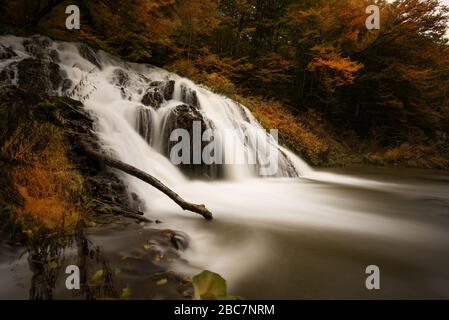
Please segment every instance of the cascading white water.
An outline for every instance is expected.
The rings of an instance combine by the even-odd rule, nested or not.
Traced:
[[[166,147],[173,119],[173,113],[176,108],[186,104],[193,105],[201,114],[205,122],[217,132],[217,137],[224,137],[227,130],[233,130],[239,134],[232,144],[222,141],[224,171],[224,177],[233,180],[253,177],[258,174],[252,166],[237,161],[249,156],[262,163],[274,162],[274,154],[278,157],[278,169],[274,175],[281,177],[295,177],[310,170],[306,164],[294,154],[280,147],[271,135],[265,132],[246,107],[232,100],[214,93],[193,83],[189,80],[155,67],[124,62],[103,52],[96,54],[89,49],[89,58],[83,57],[81,53],[86,47],[70,43],[52,42],[48,45],[31,50],[24,45],[24,39],[16,37],[2,37],[1,42],[10,47],[19,55],[2,63],[2,69],[12,62],[31,57],[36,57],[36,52],[40,50],[50,58],[52,51],[58,57],[53,59],[66,74],[66,78],[71,80],[71,85],[57,93],[81,100],[85,105],[98,119],[98,133],[107,148],[121,160],[136,166],[157,176],[168,183],[175,183],[184,179],[179,172],[163,155],[167,156]],[[249,133],[255,141],[266,141],[264,150],[256,147],[243,138]],[[157,101],[157,107],[153,105],[142,105],[143,99],[148,94]],[[167,94],[160,94],[171,85],[173,89]]]
[[[0,85],[17,84],[17,71],[14,64],[24,59],[35,58],[54,61],[64,71],[67,82],[52,93],[80,100],[96,119],[96,131],[104,148],[117,158],[157,177],[189,201],[203,203],[214,213],[215,220],[211,225],[196,217],[182,214],[182,210],[158,191],[136,178],[126,175],[121,176],[128,186],[146,205],[145,215],[155,216],[168,223],[168,227],[185,231],[192,239],[189,249],[184,253],[189,263],[198,269],[209,269],[222,273],[229,281],[231,288],[245,276],[257,279],[256,292],[265,272],[275,280],[280,277],[280,283],[264,286],[270,290],[293,286],[290,297],[300,291],[289,277],[299,277],[297,270],[308,264],[304,257],[326,265],[328,249],[342,250],[349,242],[370,257],[383,257],[385,263],[396,261],[411,243],[420,243],[425,249],[428,244],[443,243],[447,240],[446,231],[420,220],[410,220],[405,194],[419,196],[444,198],[447,193],[419,187],[313,171],[300,157],[280,146],[269,136],[261,131],[260,125],[246,107],[195,84],[189,80],[163,70],[146,65],[127,63],[103,52],[95,53],[81,45],[50,41],[42,47],[23,44],[27,39],[10,36],[1,36],[0,45],[11,47],[16,56],[1,57],[3,50],[0,46]],[[205,126],[212,127],[222,133],[228,129],[254,132],[255,139],[269,140],[268,149],[279,150],[279,170],[276,179],[260,179],[253,167],[245,165],[228,165],[223,168],[210,167],[206,171],[206,176],[215,177],[222,168],[223,179],[193,181],[167,159],[167,134],[175,126],[176,114],[184,112],[199,118],[197,111],[201,113]],[[225,157],[238,157],[246,151],[265,161],[267,156],[274,153],[255,149],[242,138],[236,146],[223,145]],[[386,191],[398,194],[400,205],[405,212],[397,217],[395,203],[390,206],[378,201],[377,194]],[[369,194],[373,201],[353,198],[349,202],[345,187],[357,189],[357,194]],[[349,261],[344,261],[354,274],[363,273],[362,267]],[[285,245],[273,240],[279,231],[290,237]],[[302,250],[302,257],[287,250],[293,244],[294,249]],[[314,266],[309,269],[303,267],[304,272],[316,277]],[[390,243],[395,243],[402,249],[397,252],[392,250]],[[381,239],[389,245],[379,246],[373,239]],[[323,237],[313,242],[309,240],[318,234]],[[282,259],[298,263],[282,263]],[[342,263],[337,257],[335,265]],[[379,205],[384,206],[380,215]],[[254,296],[261,297],[260,290]],[[285,277],[277,275],[280,270]],[[377,261],[363,261],[369,264]],[[285,297],[281,291],[278,297]],[[283,252],[291,255],[284,257]]]

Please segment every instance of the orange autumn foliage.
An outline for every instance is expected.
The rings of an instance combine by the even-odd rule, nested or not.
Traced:
[[[24,129],[20,127],[4,146],[4,150],[12,159],[20,161],[20,165],[14,167],[11,171],[11,178],[24,200],[24,206],[15,208],[14,213],[17,219],[22,222],[31,229],[42,227],[50,229],[62,229],[66,230],[74,228],[81,218],[84,210],[83,193],[83,179],[69,159],[66,153],[64,137],[60,129],[48,124],[33,124]]]

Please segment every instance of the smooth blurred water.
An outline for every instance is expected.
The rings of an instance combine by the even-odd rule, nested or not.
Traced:
[[[193,219],[188,215],[180,216],[177,209],[162,197],[152,203],[154,212],[160,213],[167,225],[186,231],[192,239],[191,246],[185,254],[190,266],[177,266],[178,270],[193,274],[202,269],[210,269],[223,275],[228,281],[232,293],[250,299],[364,298],[368,299],[387,298],[449,298],[449,177],[448,173],[406,169],[402,170],[362,167],[355,170],[337,170],[333,172],[317,172],[304,179],[278,179],[206,184],[196,183],[179,189],[186,197],[200,200],[206,198],[208,205],[215,215],[215,220],[211,223]],[[368,291],[365,286],[366,268],[369,264],[379,266],[381,273],[381,291]]]

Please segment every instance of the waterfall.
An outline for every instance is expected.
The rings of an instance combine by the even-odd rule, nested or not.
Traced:
[[[52,41],[48,38],[37,36],[26,38],[11,36],[0,36],[0,86],[17,85],[25,90],[45,91],[49,94],[69,97],[82,102],[95,121],[94,129],[104,150],[113,157],[152,175],[192,201],[208,203],[212,201],[213,193],[218,181],[231,183],[255,180],[266,181],[268,177],[294,178],[312,172],[307,164],[292,152],[278,145],[276,139],[264,130],[248,109],[241,104],[198,85],[187,79],[151,65],[128,63],[102,51],[97,52],[82,44]],[[192,132],[192,121],[198,121],[201,132],[210,129],[219,134],[213,138],[219,146],[218,151],[225,160],[223,164],[186,164],[174,165],[169,156],[174,143],[169,138],[174,129],[180,128]],[[123,173],[117,172],[130,191],[137,195],[145,205],[147,215],[157,211],[167,217],[166,208],[160,208],[161,193],[138,179]],[[233,163],[233,159],[244,158],[249,156],[256,160],[255,164]],[[40,71],[42,77],[26,77],[29,66]],[[179,215],[179,209],[162,195],[163,202]],[[267,172],[266,162],[278,164],[276,172]],[[232,142],[224,138],[227,131],[237,132]],[[205,141],[199,141],[203,148]]]
[[[83,102],[86,107],[97,119],[97,132],[106,149],[119,159],[152,173],[168,183],[175,183],[187,176],[199,178],[237,180],[259,176],[297,177],[310,169],[303,161],[292,153],[279,146],[273,136],[264,130],[248,109],[241,104],[198,85],[187,79],[153,66],[141,64],[127,63],[102,51],[96,52],[85,45],[53,41],[44,37],[23,38],[11,36],[1,36],[1,43],[5,58],[0,65],[4,85],[17,84],[17,70],[27,58],[49,61],[49,66],[59,65],[61,79],[56,80],[54,75],[50,79],[58,84],[48,88],[50,93],[70,97]],[[169,159],[171,149],[175,143],[169,140],[171,132],[176,129],[185,129],[191,132],[192,120],[200,123],[201,133],[210,128],[215,134],[213,140],[218,147],[214,154],[218,152],[222,157],[222,163],[203,164],[191,163],[174,166]],[[272,164],[275,160],[277,169],[274,173],[266,172],[265,164]],[[225,138],[229,132],[234,132],[232,143]],[[207,142],[201,141],[201,151]],[[248,159],[253,159],[254,163],[244,162]],[[10,56],[6,56],[6,52],[14,52]]]

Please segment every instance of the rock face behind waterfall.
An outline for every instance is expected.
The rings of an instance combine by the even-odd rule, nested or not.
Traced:
[[[170,136],[173,131],[177,129],[183,129],[187,131],[191,138],[190,145],[189,164],[185,163],[178,165],[179,169],[189,176],[193,178],[215,179],[223,176],[222,168],[218,165],[208,165],[204,163],[194,163],[193,145],[194,123],[197,122],[200,126],[200,139],[205,130],[213,127],[212,122],[202,113],[196,91],[181,85],[181,101],[185,103],[170,109],[169,113],[164,115],[162,130],[159,136],[162,141],[154,141],[153,123],[155,113],[161,108],[162,104],[173,99],[176,83],[174,80],[162,81],[148,81],[149,85],[141,100],[142,106],[137,108],[136,123],[136,129],[149,145],[154,146],[159,145],[163,154],[169,159],[173,147],[178,143],[174,141],[170,141]],[[206,142],[201,142],[201,152],[206,145]],[[127,78],[123,75],[115,78]],[[115,80],[115,83],[120,83],[120,81]]]
[[[179,165],[180,169],[191,177],[211,179],[212,178],[220,178],[223,173],[219,165],[207,165],[203,163],[203,159],[199,159],[201,163],[194,163],[194,138],[197,138],[195,134],[200,134],[199,138],[201,142],[201,150],[203,150],[207,143],[202,141],[201,137],[206,129],[213,128],[213,124],[209,121],[199,109],[199,108],[191,105],[181,104],[172,109],[166,119],[162,140],[164,144],[163,154],[169,158],[173,147],[179,142],[175,141],[170,141],[170,136],[173,131],[177,129],[182,129],[188,131],[190,138],[190,145],[189,164],[183,164]],[[195,121],[198,125],[199,129],[197,133],[194,132],[194,125]]]
[[[0,78],[6,82],[11,81],[11,75],[17,76],[18,86],[25,91],[36,93],[44,93],[51,94],[55,92],[63,86],[63,74],[58,65],[52,62],[33,59],[26,59],[16,63],[14,63],[1,73]],[[16,70],[17,74],[13,71]]]

